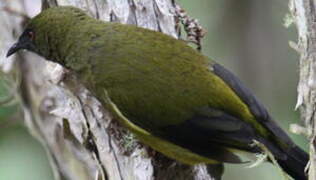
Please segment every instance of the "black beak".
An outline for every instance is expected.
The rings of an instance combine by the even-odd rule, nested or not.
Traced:
[[[6,57],[9,57],[10,56],[19,50],[23,48],[18,41],[17,43],[13,44],[9,50],[8,51]]]

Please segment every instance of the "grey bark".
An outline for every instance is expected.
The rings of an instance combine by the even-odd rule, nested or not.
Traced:
[[[288,25],[293,21],[296,25],[298,33],[298,44],[291,42],[290,41],[290,45],[300,54],[299,66],[300,72],[300,79],[298,85],[298,94],[296,108],[299,108],[301,113],[301,120],[304,122],[305,128],[297,125],[291,127],[294,132],[303,134],[307,136],[309,140],[310,144],[309,148],[310,152],[310,161],[308,166],[309,180],[316,180],[316,173],[315,169],[316,165],[315,153],[316,121],[316,52],[316,2],[313,0],[290,0],[289,7],[291,15],[287,20]]]
[[[50,160],[56,180],[66,179],[71,180],[103,179],[118,180],[140,180],[163,179],[200,180],[215,179],[208,173],[206,165],[186,166],[169,159],[145,146],[138,143],[124,128],[120,127],[112,117],[110,112],[103,108],[99,102],[71,75],[66,74],[61,66],[45,61],[40,57],[28,52],[22,52],[10,59],[5,58],[6,49],[16,40],[16,36],[21,33],[26,15],[30,14],[28,7],[34,7],[38,9],[59,5],[72,5],[85,10],[93,17],[107,21],[117,21],[123,23],[127,23],[163,32],[178,39],[178,21],[182,21],[185,25],[185,29],[189,34],[189,39],[198,43],[203,34],[202,30],[195,21],[187,17],[172,0],[92,0],[42,0],[43,6],[41,7],[33,1],[0,1],[0,23],[1,27],[0,31],[4,38],[0,40],[0,65],[9,78],[13,79],[18,75],[18,79],[11,87],[18,87],[13,91],[20,100],[24,113],[25,123],[32,135],[38,139],[46,150]]]

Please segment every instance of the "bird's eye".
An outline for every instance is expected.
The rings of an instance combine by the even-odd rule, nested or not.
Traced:
[[[34,39],[35,35],[33,31],[29,31],[28,33],[28,37],[32,40]]]

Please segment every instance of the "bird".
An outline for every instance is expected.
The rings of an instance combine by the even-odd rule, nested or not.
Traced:
[[[57,63],[74,73],[81,83],[104,105],[108,104],[109,100],[123,117],[120,121],[121,125],[130,130],[140,141],[167,156],[185,164],[192,165],[203,163],[207,164],[228,163],[244,163],[239,152],[245,152],[253,154],[264,153],[262,148],[253,144],[259,142],[272,153],[276,161],[284,171],[296,180],[303,180],[307,178],[304,170],[309,158],[308,154],[295,144],[270,115],[266,109],[253,94],[234,74],[218,63],[205,56],[182,40],[178,40],[165,34],[136,26],[98,20],[89,16],[82,10],[69,6],[60,6],[46,9],[30,20],[15,44],[8,50],[7,57],[22,49],[30,51],[43,57],[47,60]]]

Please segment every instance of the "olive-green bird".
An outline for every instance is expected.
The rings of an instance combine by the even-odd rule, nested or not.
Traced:
[[[74,72],[82,83],[105,105],[105,92],[127,120],[120,120],[122,124],[135,134],[141,141],[164,154],[187,164],[228,162],[226,163],[241,163],[239,152],[244,151],[254,153],[262,152],[259,147],[253,146],[254,140],[264,144],[273,154],[279,164],[289,175],[298,180],[307,179],[304,170],[308,160],[308,155],[292,142],[288,136],[272,119],[267,111],[245,86],[231,72],[189,46],[184,42],[160,33],[131,25],[124,25],[117,23],[104,22],[90,17],[81,10],[73,7],[54,7],[44,11],[31,20],[17,42],[9,49],[7,57],[21,49],[26,49],[57,63]]]

